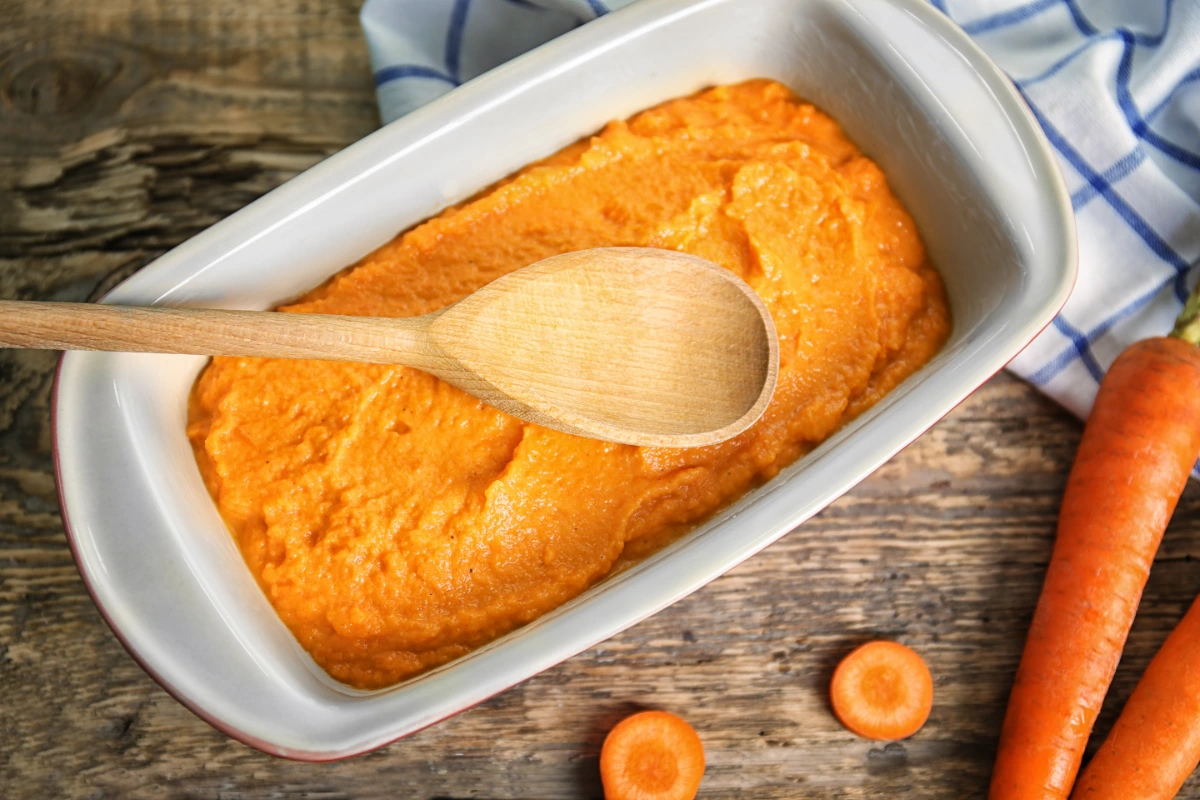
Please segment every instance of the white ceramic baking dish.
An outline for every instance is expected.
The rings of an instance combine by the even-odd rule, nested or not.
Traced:
[[[184,432],[187,396],[204,359],[180,356],[69,353],[61,361],[54,402],[58,482],[66,528],[81,574],[105,619],[138,662],[178,700],[227,734],[271,753],[302,759],[337,759],[370,750],[459,712],[607,638],[700,587],[783,535],[850,488],[933,424],[1020,351],[1052,319],[1072,287],[1076,260],[1071,206],[1051,153],[1008,80],[959,30],[920,0],[647,0],[587,25],[455,91],[341,152],[154,262],[111,293],[107,302],[264,309],[310,288],[412,224],[614,119],[709,85],[757,77],[775,77],[832,114],[882,167],[916,219],[947,286],[956,327],[943,352],[870,411],[760,489],[667,549],[528,626],[441,669],[384,691],[355,692],[330,680],[297,644],[255,584],[203,486]]]

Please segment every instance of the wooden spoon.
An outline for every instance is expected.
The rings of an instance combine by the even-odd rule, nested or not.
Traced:
[[[501,277],[460,301],[437,312],[410,319],[244,311],[126,307],[90,304],[0,301],[0,346],[33,348],[288,358],[399,364],[423,370],[516,417],[562,431],[615,442],[670,447],[701,446],[729,439],[752,425],[765,410],[776,384],[779,347],[772,319],[755,291],[729,271],[697,257],[671,251],[642,248],[602,248],[558,255]]]

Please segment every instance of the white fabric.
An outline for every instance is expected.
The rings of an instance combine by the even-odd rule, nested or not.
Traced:
[[[1089,412],[1102,373],[1129,342],[1168,331],[1195,276],[1189,268],[1200,260],[1200,0],[929,0],[961,26],[1017,82],[1055,149],[1073,199],[1080,242],[1080,276],[1074,293],[1057,320],[1011,363],[1009,368],[1082,417]],[[541,43],[634,0],[367,0],[361,16],[376,76],[382,119],[389,122],[456,86]]]

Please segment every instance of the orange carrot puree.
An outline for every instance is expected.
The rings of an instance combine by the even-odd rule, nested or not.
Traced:
[[[666,450],[610,444],[566,435],[514,419],[421,372],[403,367],[218,357],[201,373],[190,403],[188,433],[210,491],[261,588],[299,641],[334,678],[356,687],[383,687],[462,655],[572,599],[612,571],[672,540],[806,453],[931,358],[949,334],[949,316],[940,279],[929,264],[915,227],[876,165],[861,154],[832,119],[772,81],[756,80],[665,103],[570,146],[480,195],[409,230],[283,311],[394,316],[421,315],[447,305],[509,271],[561,252],[601,246],[650,246],[688,251],[731,269],[756,288],[774,317],[780,339],[781,363],[777,393],[761,422],[733,440],[701,449]]]

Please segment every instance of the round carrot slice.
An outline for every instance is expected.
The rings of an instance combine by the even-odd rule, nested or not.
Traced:
[[[831,699],[834,712],[841,723],[851,731],[866,738],[877,740],[893,740],[905,738],[917,732],[928,718],[932,705],[933,691],[932,678],[927,666],[918,654],[906,646],[890,641],[874,641],[861,646],[845,657],[835,670],[831,685]]]
[[[691,800],[696,796],[705,767],[703,746],[695,730],[683,719],[664,711],[644,711],[627,717],[612,729],[605,740],[600,757],[600,769],[606,800]]]

